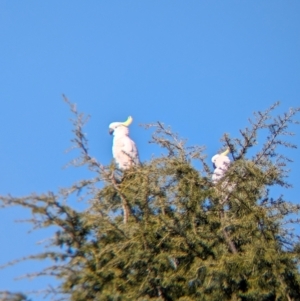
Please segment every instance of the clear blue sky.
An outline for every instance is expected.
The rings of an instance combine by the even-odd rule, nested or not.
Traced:
[[[90,122],[86,128],[92,155],[104,164],[111,162],[111,138],[108,134],[108,124],[114,121],[123,121],[131,114],[134,119],[130,134],[137,143],[142,161],[149,159],[156,150],[149,145],[150,133],[137,125],[158,120],[169,125],[192,145],[206,145],[208,160],[221,148],[220,137],[225,132],[237,137],[239,129],[244,128],[253,111],[264,110],[276,101],[282,101],[278,113],[300,105],[300,0],[230,1],[178,1],[174,0],[78,1],[22,1],[0,0],[0,7],[0,141],[1,194],[26,195],[32,192],[54,191],[86,176],[86,171],[78,169],[61,169],[73,156],[65,153],[72,137],[69,111],[61,96],[64,92],[71,101],[77,103],[79,110],[91,115]],[[12,222],[27,216],[21,209],[0,210],[0,264],[42,250],[35,243],[51,233],[27,234],[29,226]],[[29,290],[43,287],[49,280],[14,281],[13,278],[27,271],[39,270],[41,263],[31,262],[0,271],[0,289]],[[299,172],[300,168],[299,149],[288,153],[292,158],[290,182],[296,186],[287,195],[290,200],[297,202],[299,198]],[[300,129],[295,127],[296,136],[291,141],[299,144]]]

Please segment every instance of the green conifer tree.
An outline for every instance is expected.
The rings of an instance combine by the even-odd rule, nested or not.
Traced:
[[[295,301],[300,300],[299,243],[297,236],[290,228],[286,227],[287,223],[298,223],[297,217],[300,207],[285,200],[283,196],[277,199],[272,198],[270,188],[276,185],[288,189],[286,165],[290,160],[278,152],[278,146],[292,148],[296,146],[283,139],[290,123],[297,123],[294,118],[300,109],[291,109],[281,116],[271,117],[277,103],[265,112],[257,112],[249,127],[241,131],[241,138],[232,138],[225,134],[222,140],[224,148],[229,148],[233,161],[223,178],[216,185],[211,181],[212,169],[207,165],[203,147],[186,147],[185,142],[160,123],[145,126],[154,130],[151,142],[165,149],[165,155],[154,158],[123,173],[117,170],[114,165],[104,166],[89,154],[87,140],[82,130],[86,120],[84,115],[77,112],[76,107],[68,102],[74,115],[74,144],[80,151],[80,157],[72,164],[89,167],[92,176],[56,193],[35,194],[25,197],[2,196],[0,200],[5,207],[18,205],[31,210],[34,229],[56,226],[54,237],[45,252],[29,257],[38,260],[51,259],[53,264],[36,275],[51,275],[60,280],[60,286],[56,289],[57,300],[88,301],[127,301],[131,300],[148,301],[218,301]],[[81,212],[74,209],[67,201],[75,196],[87,200],[88,208]],[[2,292],[2,300],[26,300],[25,296]],[[264,144],[258,144],[256,140],[260,131],[268,132]],[[257,150],[253,157],[248,156],[248,150],[253,147]],[[196,168],[195,159],[201,163],[201,169]]]

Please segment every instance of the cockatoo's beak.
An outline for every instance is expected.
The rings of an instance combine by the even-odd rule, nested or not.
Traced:
[[[109,134],[111,135],[114,131],[114,129],[109,128]]]

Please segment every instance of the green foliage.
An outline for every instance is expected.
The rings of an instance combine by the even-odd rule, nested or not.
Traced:
[[[54,263],[38,275],[49,274],[59,279],[61,284],[57,289],[58,297],[76,301],[100,300],[107,301],[145,300],[187,301],[191,300],[210,301],[218,300],[247,301],[283,301],[300,300],[299,243],[286,225],[289,215],[298,215],[299,206],[288,202],[281,197],[275,201],[270,195],[270,186],[288,187],[286,167],[288,159],[277,153],[277,146],[296,147],[282,139],[299,109],[292,109],[281,117],[272,118],[270,114],[277,104],[264,113],[257,113],[251,127],[241,132],[242,139],[233,139],[225,134],[223,138],[224,146],[229,146],[233,160],[224,178],[214,185],[211,180],[211,171],[206,162],[202,147],[186,148],[184,142],[160,123],[146,127],[155,128],[152,141],[166,150],[165,154],[122,173],[112,165],[105,167],[89,155],[86,139],[82,130],[85,118],[70,104],[72,111],[76,117],[74,121],[75,144],[81,152],[80,158],[73,162],[78,165],[88,165],[94,177],[74,184],[71,188],[61,190],[58,194],[32,195],[23,198],[1,197],[3,206],[18,205],[32,210],[34,228],[56,227],[56,232],[50,244],[50,250],[30,258],[33,259],[51,259]],[[83,212],[78,212],[67,203],[75,194],[87,200],[88,208]],[[262,129],[269,132],[264,144],[257,146],[256,138]],[[248,150],[255,146],[259,149],[251,158],[247,157]],[[200,161],[201,169],[196,170],[194,160]]]

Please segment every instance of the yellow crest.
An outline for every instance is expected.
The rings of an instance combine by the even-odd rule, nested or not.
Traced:
[[[127,126],[128,126],[132,123],[133,119],[130,115],[126,121],[122,123],[122,125]]]
[[[225,152],[224,150],[224,152],[219,155],[221,155],[225,156],[229,154],[230,150],[228,147]]]

